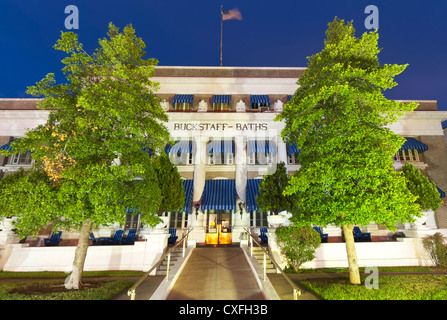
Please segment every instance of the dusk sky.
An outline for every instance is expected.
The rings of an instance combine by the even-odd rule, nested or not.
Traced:
[[[291,1],[245,0],[241,1],[207,0],[130,0],[126,1],[110,0],[69,0],[0,0],[0,98],[17,98],[30,97],[25,93],[27,86],[33,85],[48,73],[53,72],[60,77],[62,65],[60,61],[63,55],[52,48],[62,31],[73,31],[79,34],[80,40],[89,53],[97,47],[97,40],[106,36],[108,23],[112,22],[122,29],[127,24],[132,23],[138,36],[146,42],[148,57],[159,59],[159,66],[220,66],[220,6],[224,5],[224,10],[238,8],[244,20],[231,20],[223,22],[223,66],[307,67],[307,57],[322,50],[328,22],[337,17],[353,21],[357,36],[368,31],[363,23],[369,14],[364,12],[367,5],[375,5],[379,10],[379,46],[383,49],[379,57],[381,63],[409,64],[408,69],[395,79],[399,85],[385,94],[390,99],[438,100],[438,110],[447,110],[447,18],[447,1],[385,0]],[[68,5],[76,5],[79,11],[79,30],[66,30],[64,23],[69,14],[63,12]]]

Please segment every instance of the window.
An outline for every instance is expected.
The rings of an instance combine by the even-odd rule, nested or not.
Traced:
[[[227,111],[231,110],[230,104],[228,103],[213,103],[213,110],[216,111]]]
[[[222,165],[220,164],[228,165],[232,165],[234,162],[234,140],[212,140],[208,145],[208,164],[213,165]]]
[[[267,108],[267,110],[270,106],[270,100],[268,95],[251,95],[250,98],[250,106],[252,110],[262,109],[263,108]]]
[[[9,159],[8,164],[11,165],[29,165],[32,163],[31,152],[30,153],[29,151],[24,154],[15,154],[10,156]]]
[[[184,214],[184,212],[180,211],[171,211],[169,217],[169,228],[173,229],[180,228],[186,228],[187,226],[187,224],[188,214]],[[182,225],[182,221],[184,221],[183,223]]]
[[[212,103],[212,107],[214,111],[227,111],[231,110],[231,95],[213,95]]]
[[[420,162],[422,161],[420,158],[419,152],[415,149],[404,149],[406,150],[401,150],[397,152],[395,156],[392,158],[396,161],[402,162],[406,161],[413,162]]]
[[[297,165],[299,164],[298,159],[298,153],[293,153],[288,155],[288,164],[291,165]]]
[[[135,215],[131,214],[126,214],[126,221],[124,226],[124,230],[138,230],[141,228],[140,215],[140,214]]]
[[[172,101],[173,109],[179,111],[192,111],[193,109],[193,103],[194,95],[182,94],[179,94],[175,95]]]
[[[253,227],[268,227],[268,222],[267,217],[271,214],[267,211],[263,211],[255,210],[250,212],[250,226]]]

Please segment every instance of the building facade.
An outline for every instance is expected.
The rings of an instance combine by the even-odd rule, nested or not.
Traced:
[[[153,80],[161,83],[157,96],[163,99],[162,106],[169,117],[168,128],[174,145],[167,146],[166,151],[182,177],[186,196],[183,211],[165,213],[169,228],[183,229],[194,227],[192,238],[198,243],[215,244],[226,244],[240,241],[244,227],[260,228],[269,226],[267,217],[271,214],[259,210],[255,199],[263,175],[274,172],[276,163],[285,162],[289,174],[299,170],[300,166],[296,158],[297,148],[282,141],[281,131],[285,124],[273,120],[297,89],[297,80],[306,68],[203,67],[177,67],[157,66]],[[447,119],[447,112],[438,111],[436,100],[418,101],[419,107],[413,112],[404,116],[390,128],[396,133],[408,139],[395,156],[395,167],[398,171],[406,160],[422,170],[439,188],[441,198],[446,196],[442,190],[447,190],[447,152],[441,122]],[[49,112],[36,109],[36,99],[0,99],[0,146],[7,148],[9,142],[18,137],[24,136],[26,129],[45,122]],[[29,154],[6,157],[0,156],[0,168],[3,174],[14,171],[17,167],[30,165],[32,160]],[[424,222],[431,227],[447,228],[447,209],[445,202],[438,211]],[[138,221],[129,216],[128,227],[138,227]],[[369,231],[380,230],[379,226],[363,226]]]

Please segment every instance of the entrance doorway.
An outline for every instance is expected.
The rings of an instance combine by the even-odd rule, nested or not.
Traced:
[[[232,244],[231,226],[232,210],[207,210],[207,227],[205,239],[206,244],[218,245],[221,244]]]

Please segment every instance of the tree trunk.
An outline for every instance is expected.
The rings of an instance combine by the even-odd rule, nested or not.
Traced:
[[[85,259],[87,254],[87,250],[89,246],[89,235],[91,230],[92,222],[89,218],[82,223],[81,230],[77,247],[75,253],[72,269],[72,273],[66,278],[65,283],[65,289],[79,289],[81,283],[84,266]]]
[[[355,246],[354,239],[352,231],[353,231],[353,225],[342,225],[343,230],[345,239],[347,255],[349,268],[350,284],[361,284],[360,277]]]

